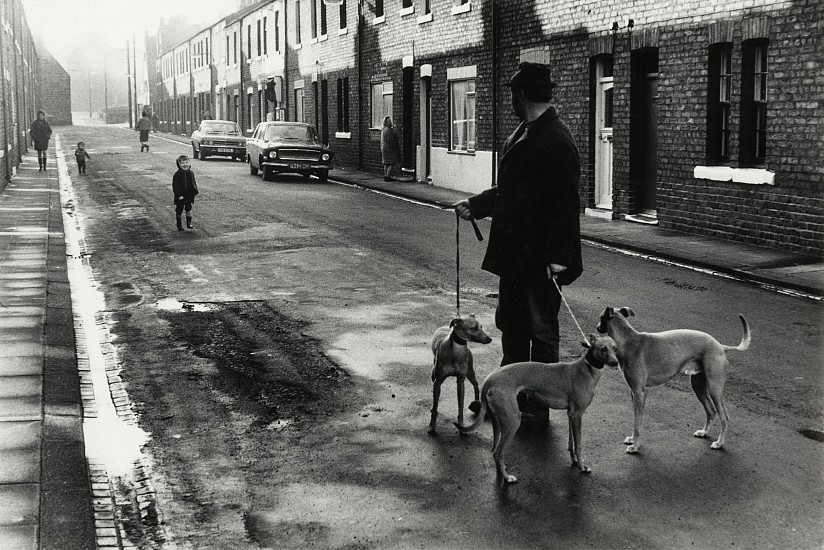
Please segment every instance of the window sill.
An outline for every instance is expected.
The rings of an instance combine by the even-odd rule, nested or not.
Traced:
[[[299,50],[302,49],[302,43],[298,43],[293,46],[293,47],[295,50]]]
[[[348,34],[348,28],[342,28],[338,30],[338,34],[339,36]]]
[[[434,21],[433,20],[433,16],[431,12],[430,13],[417,17],[417,21],[418,25],[423,24]]]
[[[735,183],[739,183],[755,185],[775,185],[775,173],[764,169],[744,168],[735,168],[723,166],[696,166],[694,169],[694,178],[715,181],[730,181]]]
[[[340,139],[351,139],[351,132],[336,132],[335,134],[335,138]]]
[[[462,5],[452,7],[451,11],[452,15],[456,15],[471,12],[471,2],[468,2]]]
[[[327,40],[328,39],[328,35],[326,34],[324,34],[319,37],[318,42],[323,42]]]
[[[415,6],[413,4],[412,6],[405,8],[401,8],[400,12],[400,16],[403,17],[414,14],[415,10]]]
[[[372,22],[373,25],[377,25],[380,24],[385,23],[385,15],[383,15],[379,17],[375,17]]]
[[[448,150],[447,153],[450,154],[469,156],[475,156],[476,152],[476,150],[469,151],[465,150]]]

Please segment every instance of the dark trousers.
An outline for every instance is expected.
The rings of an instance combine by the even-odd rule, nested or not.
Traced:
[[[517,362],[534,361],[553,363],[559,361],[559,331],[558,314],[560,309],[561,297],[553,282],[545,277],[537,277],[526,281],[515,281],[503,279],[499,280],[499,296],[495,319],[496,325],[502,332],[502,344],[503,354],[501,366]]]
[[[85,173],[86,171],[86,164],[85,160],[77,160],[78,170],[79,173]]]
[[[193,203],[188,201],[180,202],[176,203],[175,211],[177,217],[180,217],[185,209],[186,213],[187,213],[187,217],[191,217],[189,215],[192,210]]]

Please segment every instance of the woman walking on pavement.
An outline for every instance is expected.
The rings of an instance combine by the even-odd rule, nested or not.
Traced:
[[[183,210],[185,210],[186,216],[187,228],[193,229],[192,222],[192,208],[195,196],[199,193],[194,175],[190,169],[190,160],[186,155],[182,155],[177,158],[176,164],[178,168],[173,177],[172,183],[176,216],[177,230],[183,230],[182,219]]]
[[[400,149],[398,136],[393,127],[391,118],[388,116],[384,118],[383,125],[381,132],[381,152],[385,175],[384,181],[393,181],[392,175],[396,166],[400,161]]]
[[[147,111],[143,111],[141,118],[138,122],[136,126],[136,130],[140,132],[141,151],[142,153],[145,147],[146,152],[149,150],[148,139],[149,141],[149,134],[152,129],[152,122],[148,115]]]
[[[37,114],[37,118],[32,123],[30,129],[30,135],[38,155],[39,171],[46,171],[47,151],[49,146],[49,142],[52,131],[49,124],[46,120],[44,111],[40,110]]]

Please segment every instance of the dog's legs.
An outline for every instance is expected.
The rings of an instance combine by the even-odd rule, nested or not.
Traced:
[[[634,412],[634,424],[633,435],[628,437],[624,440],[624,444],[629,445],[625,452],[632,454],[638,452],[640,447],[640,431],[643,421],[645,407],[645,403],[647,391],[645,387],[641,386],[642,387],[632,390],[632,397]]]
[[[457,390],[458,410],[458,421],[462,426],[464,422],[464,410],[465,388],[465,378],[457,375],[457,381],[456,386]]]
[[[582,419],[582,413],[570,411],[568,411],[569,435],[569,450],[573,466],[577,466],[582,473],[591,473],[591,468],[583,464],[581,445]]]
[[[445,380],[445,377],[435,379],[433,386],[433,405],[431,411],[431,418],[428,433],[432,434],[436,434],[436,423],[438,412],[438,406],[442,382]]]
[[[711,449],[719,449],[723,448],[725,441],[725,437],[729,418],[723,398],[723,381],[721,384],[709,382],[709,392],[712,402],[717,410],[721,425],[721,431],[718,439],[711,444]]]
[[[698,399],[701,403],[706,413],[706,421],[704,427],[694,433],[694,437],[703,438],[708,436],[711,423],[714,418],[716,413],[716,409],[708,393],[706,376],[704,372],[700,372],[689,377],[691,385]]]
[[[473,413],[477,414],[481,407],[480,398],[480,390],[476,375],[474,370],[471,366],[468,370],[467,377],[474,389],[474,400],[470,403],[469,408]]]
[[[520,424],[520,415],[515,398],[504,397],[507,402],[498,402],[491,390],[487,395],[489,409],[492,417],[494,437],[493,448],[493,456],[496,466],[498,478],[506,483],[513,483],[517,482],[516,476],[507,473],[503,456],[507,448],[515,436]]]

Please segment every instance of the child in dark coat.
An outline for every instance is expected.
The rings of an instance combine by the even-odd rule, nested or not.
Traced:
[[[194,175],[190,169],[190,160],[186,155],[182,155],[177,158],[176,163],[178,168],[173,177],[172,183],[176,216],[177,230],[183,230],[182,219],[184,209],[186,214],[187,228],[192,229],[192,208],[195,196],[199,193]]]
[[[82,174],[86,172],[86,165],[85,158],[91,158],[85,149],[85,145],[83,141],[77,143],[77,148],[74,152],[78,167],[78,173]]]

